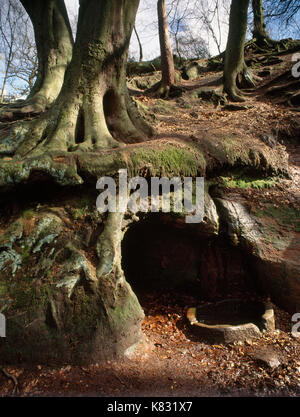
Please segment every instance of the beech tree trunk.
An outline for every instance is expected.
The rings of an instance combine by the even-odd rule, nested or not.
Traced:
[[[162,81],[161,83],[162,93],[168,96],[168,93],[175,81],[175,73],[174,62],[170,40],[169,36],[167,16],[165,0],[158,0],[157,6],[158,14],[159,36],[161,56]]]
[[[57,97],[63,84],[66,69],[72,58],[73,40],[72,33],[65,5],[64,0],[46,0],[42,2],[38,0],[20,0],[31,20],[33,25],[38,58],[38,75],[35,83],[27,99],[20,105],[22,113],[35,112],[43,111],[52,104]]]
[[[254,23],[253,36],[257,41],[260,45],[261,44],[265,43],[266,40],[271,40],[270,39],[266,31],[266,26],[264,20],[263,5],[263,1],[261,0],[252,0],[252,6],[254,17]]]
[[[27,125],[28,130],[16,152],[22,156],[34,153],[40,153],[50,149],[57,149],[65,151],[73,151],[77,149],[90,150],[97,148],[120,146],[120,143],[130,143],[144,140],[146,135],[152,135],[152,130],[140,116],[129,95],[126,83],[126,68],[129,44],[136,16],[139,0],[81,0],[80,5],[76,41],[74,46],[72,60],[66,71],[64,82],[60,93],[52,108],[32,124]]]
[[[248,14],[249,0],[232,0],[230,14],[229,32],[225,56],[224,79],[224,89],[231,99],[235,101],[244,101],[243,97],[241,97],[241,93],[238,88],[237,83],[242,77],[250,81],[250,77],[245,63],[244,54],[244,49],[247,27],[247,18]]]

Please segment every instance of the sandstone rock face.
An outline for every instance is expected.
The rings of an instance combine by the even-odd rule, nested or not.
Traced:
[[[275,209],[271,206],[267,209],[250,214],[241,203],[222,199],[216,199],[216,203],[220,214],[226,224],[227,232],[233,243],[238,244],[245,249],[246,253],[253,255],[253,263],[254,269],[257,275],[255,279],[264,291],[270,295],[273,300],[293,314],[300,310],[300,234],[293,224],[297,217],[299,220],[299,212],[283,207]]]
[[[270,349],[260,350],[254,350],[250,355],[252,358],[260,363],[273,370],[277,368],[277,367],[281,365],[281,362],[279,357],[277,353],[273,350],[269,348]]]
[[[128,87],[134,89],[145,90],[150,88],[161,80],[161,72],[159,71],[155,71],[157,72],[150,73],[146,75],[142,76],[136,76],[131,79],[128,83]]]
[[[196,79],[202,74],[209,71],[208,67],[208,63],[207,60],[200,60],[189,63],[184,69],[183,72],[183,78],[190,80],[194,80]]]
[[[1,311],[6,315],[7,329],[7,337],[1,341],[0,350],[2,359],[10,362],[18,360],[34,362],[65,361],[95,361],[124,354],[124,350],[141,339],[140,324],[144,314],[135,295],[125,280],[120,264],[120,246],[122,217],[116,221],[114,216],[107,219],[97,246],[86,242],[85,236],[96,232],[95,226],[88,230],[89,224],[83,222],[81,227],[73,227],[74,218],[70,217],[64,208],[56,208],[27,211],[11,224],[0,238],[0,261],[1,265],[0,280],[0,299]],[[94,260],[90,253],[99,252],[100,264]],[[100,216],[96,222],[98,229],[101,222]]]
[[[87,207],[70,207],[64,198],[60,204],[54,205],[47,204],[25,211],[12,218],[0,233],[0,309],[7,317],[7,338],[0,344],[1,357],[11,361],[21,360],[35,362],[48,362],[52,360],[91,361],[123,354],[128,348],[142,339],[141,326],[143,311],[123,269],[121,259],[125,254],[121,244],[125,232],[142,223],[148,215],[126,215],[114,213],[105,216],[98,213],[95,206],[96,197]],[[170,277],[176,275],[182,285],[188,282],[207,299],[213,300],[220,291],[229,291],[237,287],[241,292],[246,284],[245,278],[249,271],[250,264],[253,275],[249,278],[275,302],[294,313],[300,306],[299,255],[299,233],[281,219],[272,217],[270,212],[249,212],[242,203],[224,198],[212,198],[206,191],[203,223],[195,225],[186,225],[184,212],[178,215],[158,214],[158,230],[163,233],[165,224],[170,232],[164,234],[165,245],[149,247],[147,264],[143,257],[139,257],[140,241],[133,239],[134,269],[140,261],[143,278],[152,273],[155,258],[166,279],[163,284],[168,286]],[[221,334],[223,340],[229,341],[234,339],[242,329],[232,328]],[[274,326],[274,318],[266,313],[263,318],[266,328]],[[246,339],[258,334],[256,328],[250,325]],[[147,240],[148,236],[142,231],[142,239]]]

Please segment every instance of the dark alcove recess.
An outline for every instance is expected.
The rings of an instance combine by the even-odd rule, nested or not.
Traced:
[[[142,306],[145,299],[151,295],[156,296],[162,299],[165,293],[171,293],[176,301],[187,298],[196,301],[214,301],[232,297],[243,297],[256,293],[255,275],[252,271],[252,260],[241,249],[233,246],[228,239],[213,235],[207,235],[201,225],[187,225],[174,216],[159,214],[151,214],[131,225],[125,234],[122,244],[122,266],[127,280],[138,297]]]

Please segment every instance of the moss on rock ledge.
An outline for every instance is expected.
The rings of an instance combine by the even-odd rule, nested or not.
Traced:
[[[102,176],[115,176],[120,168],[127,168],[130,175],[142,175],[189,176],[203,176],[210,175],[217,170],[244,168],[250,169],[258,174],[276,175],[281,174],[288,175],[288,159],[287,154],[282,148],[272,149],[262,144],[248,144],[244,142],[244,138],[236,135],[223,137],[212,132],[210,138],[204,136],[196,143],[192,141],[184,141],[177,139],[164,139],[148,141],[142,144],[130,145],[121,148],[104,150],[98,150],[92,153],[79,151],[73,152],[63,152],[55,151],[42,154],[38,156],[21,159],[1,160],[0,165],[0,190],[4,191],[15,187],[17,184],[47,180],[51,180],[62,186],[74,186],[93,181],[95,182]]]
[[[0,190],[4,193],[8,190],[14,190],[18,184],[53,183],[73,192],[75,204],[70,206],[62,197],[60,207],[51,207],[49,200],[42,209],[27,207],[5,227],[0,235],[0,301],[7,317],[7,342],[1,345],[1,356],[9,361],[17,360],[47,362],[52,359],[56,361],[89,361],[122,355],[127,348],[141,339],[141,323],[143,319],[143,312],[135,295],[126,281],[121,266],[121,242],[124,229],[123,216],[96,215],[96,181],[103,176],[117,177],[119,169],[127,168],[129,178],[134,176],[183,177],[212,177],[226,171],[233,172],[247,168],[256,173],[259,181],[268,174],[268,181],[272,182],[271,174],[286,173],[286,154],[279,154],[263,145],[245,146],[241,137],[212,135],[211,139],[204,137],[197,141],[168,138],[155,140],[114,149],[100,150],[93,152],[67,152],[53,151],[38,156],[21,159],[1,160],[0,165]],[[205,206],[205,216],[201,229],[203,233],[216,235],[220,233],[219,226],[226,221],[217,210],[214,202],[206,189]],[[245,177],[234,177],[235,185],[244,185]],[[94,193],[80,194],[88,186]],[[179,213],[179,222],[184,222],[184,213]],[[247,243],[250,247],[253,242],[249,237]]]

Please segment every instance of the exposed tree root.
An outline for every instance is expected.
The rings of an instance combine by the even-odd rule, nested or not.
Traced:
[[[269,88],[267,92],[268,95],[287,94],[291,94],[291,90],[298,89],[300,85],[300,82],[298,81],[290,81],[292,82],[287,82],[283,84],[274,86]],[[297,90],[296,93],[297,95]]]
[[[145,93],[149,95],[154,97],[166,99],[170,98],[179,97],[181,96],[184,90],[182,87],[174,85],[174,84],[170,86],[164,86],[161,80],[159,82],[153,85],[152,87],[145,91]]]
[[[266,93],[267,95],[275,97],[277,104],[286,104],[292,107],[297,107],[300,103],[300,80],[293,77],[290,70],[289,70],[274,79],[266,86],[267,90]]]
[[[242,94],[242,92],[238,89],[233,87],[229,89],[226,89],[225,92],[227,93],[229,100],[233,101],[234,102],[244,102],[246,101]]]
[[[1,366],[0,367],[0,371],[9,379],[13,381],[14,385],[14,387],[12,393],[13,395],[17,393],[18,391],[18,381],[16,377],[8,372]]]
[[[115,94],[109,91],[103,98],[103,94],[95,94],[87,99],[78,100],[72,96],[59,102],[39,117],[32,120],[25,120],[12,124],[10,130],[8,124],[0,133],[0,154],[5,155],[23,157],[40,155],[45,152],[56,150],[67,152],[81,151],[86,152],[121,147],[128,143],[135,143],[144,141],[146,137],[152,137],[155,130],[143,119],[127,91],[123,94]]]
[[[39,114],[43,112],[47,109],[48,105],[48,101],[40,94],[36,94],[36,95],[32,97],[25,100],[20,100],[10,104],[3,106],[0,110],[0,120],[11,120],[23,118],[27,116],[35,115]]]
[[[138,4],[138,0],[122,2],[122,8],[119,1],[105,0],[96,11],[90,2],[83,2],[80,6],[80,23],[77,29],[77,39],[75,44],[71,62],[63,72],[60,78],[64,85],[59,85],[59,94],[52,94],[55,100],[51,107],[37,118],[33,120],[26,120],[14,125],[12,130],[0,132],[0,154],[13,156],[17,158],[36,157],[50,151],[71,152],[78,151],[89,152],[120,147],[126,144],[142,142],[154,132],[142,118],[132,104],[126,84],[126,69],[127,55],[132,29]],[[11,116],[13,120],[14,113],[31,112],[38,109],[32,102],[38,96],[33,96],[27,107],[22,108],[22,104],[17,107],[11,106]],[[48,90],[53,93],[53,83],[51,82]],[[105,14],[110,13],[110,19]],[[115,21],[115,25],[110,24]]]
[[[281,104],[286,104],[291,107],[296,107],[300,105],[300,90],[299,90],[295,92],[287,91],[289,92],[284,91],[284,95],[283,93],[284,99],[280,98],[278,102],[276,103]],[[279,89],[276,91],[279,92]]]
[[[63,84],[66,69],[71,60],[73,47],[73,38],[66,8],[63,0],[45,0],[42,2],[34,2],[26,0],[20,0],[22,4],[29,16],[33,25],[38,59],[38,68],[35,83],[29,95],[26,100],[20,100],[5,106],[0,112],[0,120],[7,119],[13,120],[14,119],[23,118],[28,114],[38,114],[45,111],[57,98]]]
[[[243,71],[238,73],[235,80],[233,75],[232,79],[227,82],[227,85],[224,85],[224,90],[227,94],[229,99],[235,102],[244,102],[245,100],[244,96],[250,95],[251,94],[244,89],[252,89],[256,87],[258,82],[260,82],[263,80],[261,78],[252,73],[252,71],[244,64]]]
[[[293,106],[299,106],[300,104],[300,91],[299,89],[296,93],[292,94],[293,95],[289,98],[288,103]]]
[[[298,50],[300,46],[300,42],[289,38],[287,39],[283,39],[278,41],[272,39],[268,37],[264,37],[259,39],[255,37],[251,40],[245,44],[245,54],[266,54],[268,55],[285,53],[292,52]]]

